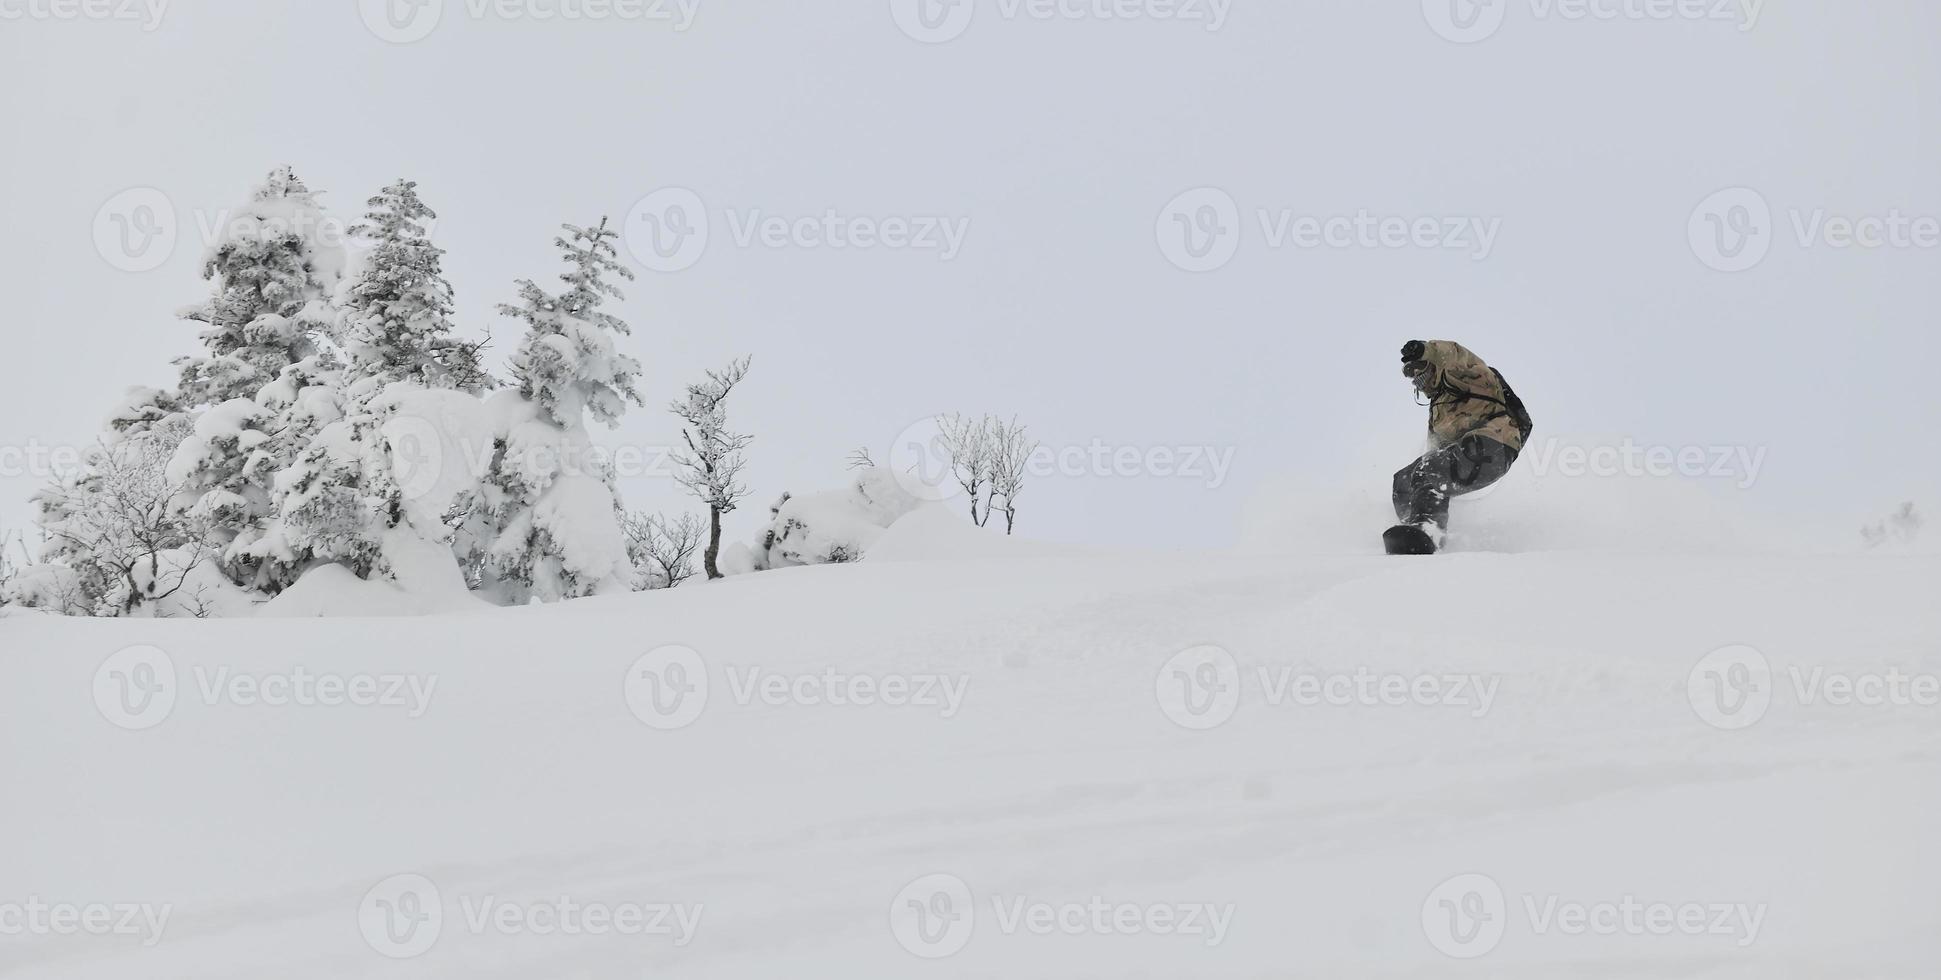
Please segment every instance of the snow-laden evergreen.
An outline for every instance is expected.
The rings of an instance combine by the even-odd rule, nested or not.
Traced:
[[[340,237],[311,190],[286,167],[274,171],[245,206],[224,218],[204,260],[204,275],[215,283],[212,297],[183,315],[208,326],[200,335],[208,354],[180,360],[182,404],[207,407],[168,470],[182,485],[186,508],[208,524],[222,570],[238,584],[270,594],[290,583],[301,568],[285,542],[271,530],[275,473],[296,461],[319,430],[340,416],[341,364],[331,352],[341,313],[329,299],[342,279],[345,258]]]
[[[452,293],[425,223],[436,218],[409,180],[384,187],[352,231],[370,246],[348,263],[337,228],[310,189],[286,168],[274,171],[243,207],[221,215],[202,267],[212,295],[181,315],[202,325],[203,353],[178,359],[178,388],[134,388],[110,413],[98,451],[35,497],[45,537],[40,556],[10,569],[4,602],[77,615],[243,615],[262,608],[307,580],[369,582],[358,594],[391,611],[455,609],[483,597],[506,604],[677,584],[686,558],[681,546],[664,555],[627,536],[611,469],[587,432],[587,418],[617,426],[629,402],[639,405],[639,363],[614,347],[628,324],[602,307],[632,275],[620,264],[607,221],[555,239],[568,264],[558,296],[522,279],[517,303],[499,308],[526,327],[510,363],[513,387],[483,399],[495,383],[479,361],[483,345],[457,337]],[[276,610],[293,616],[347,611],[328,584],[300,590]]]
[[[182,312],[183,318],[206,324],[200,335],[207,354],[179,359],[182,399],[191,406],[214,405],[237,398],[250,398],[281,374],[284,368],[319,351],[319,339],[336,332],[338,312],[329,300],[342,277],[346,255],[316,196],[287,166],[273,171],[242,208],[225,215],[203,259],[203,276],[215,285],[212,297]]]
[[[398,564],[385,550],[409,538],[413,554],[426,554],[425,543],[450,548],[450,535],[441,513],[408,518],[405,505],[412,474],[399,474],[399,459],[411,460],[421,441],[436,441],[440,426],[411,407],[428,390],[448,391],[476,407],[475,395],[493,383],[479,362],[480,346],[454,336],[452,291],[441,270],[442,250],[431,244],[421,221],[437,217],[417,196],[415,182],[399,180],[368,201],[370,209],[352,232],[374,242],[341,294],[347,364],[333,394],[339,418],[313,417],[298,455],[279,466],[272,491],[276,514],[261,551],[273,551],[297,569],[338,562],[358,577],[395,577]],[[385,428],[402,418],[409,446],[394,445]]]
[[[570,237],[555,238],[569,269],[561,277],[568,289],[554,297],[530,280],[519,281],[521,303],[502,305],[501,312],[521,321],[528,330],[511,362],[514,387],[494,395],[489,403],[496,422],[496,449],[478,499],[481,518],[476,560],[483,588],[497,602],[552,601],[628,590],[633,573],[620,523],[620,504],[609,465],[591,443],[585,417],[616,427],[629,402],[643,404],[636,387],[640,363],[615,349],[614,339],[631,331],[623,320],[599,308],[608,300],[623,298],[612,278],[634,278],[618,261],[614,241],[618,236],[604,219],[595,227],[564,226]]]
[[[346,353],[349,363],[347,395],[358,400],[386,384],[412,380],[428,388],[448,388],[476,392],[491,386],[491,380],[479,362],[480,344],[458,339],[453,321],[453,289],[443,275],[441,263],[444,250],[432,244],[422,222],[438,218],[417,196],[415,181],[399,180],[368,201],[369,210],[351,232],[374,243],[339,298],[344,311]]]

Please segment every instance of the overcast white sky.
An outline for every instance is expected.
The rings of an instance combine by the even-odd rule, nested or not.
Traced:
[[[1062,540],[1186,545],[1232,543],[1246,502],[1287,482],[1366,483],[1375,496],[1419,444],[1422,418],[1397,370],[1396,348],[1411,336],[1460,339],[1509,375],[1547,435],[1769,450],[1746,506],[1857,522],[1889,502],[1941,488],[1931,427],[1941,414],[1935,317],[1941,250],[1921,242],[1941,208],[1941,6],[1924,0],[1770,1],[1749,26],[1740,4],[1717,5],[1730,19],[1683,19],[1670,4],[1602,0],[1603,20],[1545,1],[1234,2],[1222,21],[1105,17],[1086,0],[1037,16],[1004,0],[978,0],[961,35],[933,44],[910,37],[890,0],[701,0],[686,30],[656,19],[535,20],[563,0],[505,3],[476,16],[451,0],[423,39],[384,41],[354,1],[173,0],[157,23],[53,19],[62,0],[0,0],[0,240],[8,377],[0,389],[0,446],[86,444],[125,385],[169,383],[196,330],[171,314],[202,296],[197,222],[239,202],[271,166],[288,163],[346,217],[387,180],[409,176],[444,218],[437,231],[467,330],[494,329],[501,357],[517,336],[492,310],[522,277],[553,281],[557,224],[626,216],[659,188],[687,188],[705,203],[710,243],[690,269],[642,273],[622,305],[649,399],[608,442],[665,446],[676,431],[662,407],[684,382],[740,353],[757,358],[735,416],[755,437],[750,508],[730,522],[732,538],[750,535],[775,494],[835,486],[852,447],[886,449],[905,427],[940,410],[1015,413],[1052,446],[1231,446],[1234,469],[1217,489],[1201,476],[1046,478],[1030,487],[1022,532]],[[968,220],[961,251],[738,246],[734,226],[752,214],[818,218],[831,209],[843,217]],[[1288,216],[1395,216],[1493,228],[1491,247],[1274,247],[1268,233]],[[158,269],[128,273],[98,254],[96,213],[128,188],[158,189],[173,206],[179,242]],[[1188,273],[1168,203],[1203,186],[1233,200],[1232,256],[1212,272]],[[1755,189],[1771,216],[1719,207],[1726,234],[1755,229],[1746,272],[1708,268],[1703,200],[1736,186]],[[1896,244],[1847,250],[1798,232],[1832,218],[1904,218]],[[37,477],[15,463],[0,481],[0,524],[23,526]],[[634,478],[622,490],[636,507],[680,507],[667,481]],[[1450,41],[1451,11],[1481,14],[1467,44]]]

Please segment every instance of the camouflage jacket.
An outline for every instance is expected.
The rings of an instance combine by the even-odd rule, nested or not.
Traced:
[[[1431,395],[1429,429],[1432,443],[1439,448],[1453,443],[1468,435],[1484,436],[1519,451],[1523,444],[1523,435],[1513,419],[1504,385],[1497,374],[1478,356],[1454,341],[1427,341],[1424,359],[1430,367],[1429,377],[1424,379],[1423,390]]]

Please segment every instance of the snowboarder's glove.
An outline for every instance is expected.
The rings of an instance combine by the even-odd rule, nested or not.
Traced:
[[[1401,358],[1403,362],[1423,361],[1426,357],[1426,343],[1419,340],[1413,340],[1405,344],[1401,351]]]

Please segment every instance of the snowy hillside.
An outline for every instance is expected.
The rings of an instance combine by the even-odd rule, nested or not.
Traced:
[[[0,907],[39,933],[0,920],[0,974],[39,978],[642,977],[1931,977],[1941,930],[1934,809],[1941,800],[1941,612],[1932,601],[1941,561],[1931,557],[1676,558],[1590,553],[1462,554],[1405,563],[1378,557],[1234,558],[1023,552],[938,560],[892,534],[879,560],[754,574],[700,587],[405,620],[0,620],[0,778],[6,787]]]

